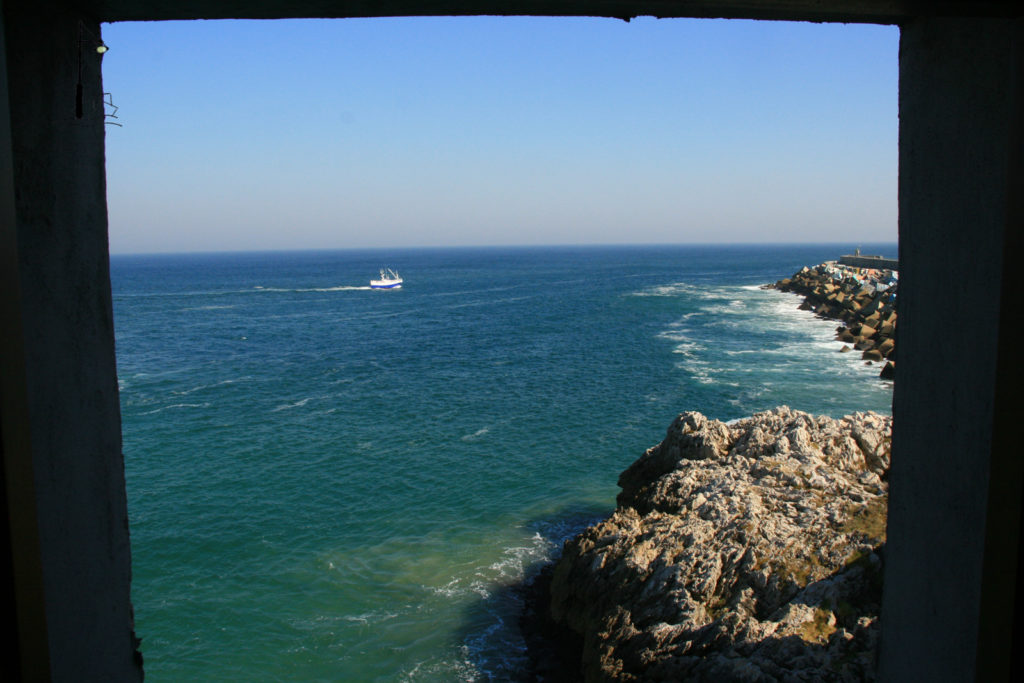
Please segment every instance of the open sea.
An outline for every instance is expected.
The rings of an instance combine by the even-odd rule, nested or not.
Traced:
[[[891,411],[892,386],[832,338],[837,324],[798,310],[799,297],[758,287],[854,249],[852,245],[711,247],[706,246],[418,249],[111,257],[133,565],[133,602],[148,681],[525,681],[525,645],[517,624],[522,598],[515,587],[557,554],[564,540],[614,510],[617,474],[662,437],[674,416],[687,409],[728,421],[779,405],[836,416],[859,410]],[[389,265],[406,279],[401,290],[369,290],[368,281]],[[895,245],[864,245],[864,252],[895,256]]]

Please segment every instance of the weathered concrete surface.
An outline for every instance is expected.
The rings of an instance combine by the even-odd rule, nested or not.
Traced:
[[[698,2],[679,0],[381,0],[370,3],[341,0],[85,0],[103,21],[204,18],[264,18],[307,17],[506,14],[506,15],[597,16],[624,18],[639,16],[735,18],[894,23],[918,5],[907,0],[784,0],[709,0]],[[972,10],[1001,15],[1014,11],[1012,4],[1003,0],[994,0]],[[948,13],[963,12],[954,1],[943,8]]]
[[[120,411],[116,376],[107,241],[104,154],[104,126],[99,54],[88,46],[100,31],[98,24],[62,5],[40,2],[5,6],[9,98],[12,102],[11,123],[17,245],[21,293],[25,375],[51,673],[54,680],[138,680],[142,669],[133,657],[132,613],[129,598],[130,556],[120,431]],[[78,107],[78,84],[83,95]]]
[[[1021,301],[999,301],[1004,279],[1021,277],[1004,269],[1020,254],[1004,254],[1004,229],[1020,232],[1020,225],[1010,223],[1007,202],[1012,186],[1010,151],[1022,128],[1013,104],[1024,74],[1015,68],[1016,52],[1024,47],[1021,21],[918,19],[903,24],[900,52],[900,347],[921,352],[901,354],[894,390],[893,458],[880,672],[888,680],[1007,680],[1018,537],[1014,528],[987,535],[987,525],[999,519],[1020,520],[1019,448],[994,448],[994,401],[997,376],[1019,371],[1019,360],[996,365],[1000,333],[1000,305],[1014,309],[1020,321]],[[1008,478],[1016,490],[989,496],[992,484]],[[982,578],[984,566],[1002,563],[999,582]],[[949,335],[951,319],[959,332]],[[987,604],[996,607],[982,618]]]
[[[19,161],[17,184],[21,279],[31,290],[25,298],[27,344],[41,343],[24,367],[34,388],[30,401],[51,417],[32,418],[31,432],[44,435],[43,445],[83,457],[82,463],[44,457],[39,477],[50,489],[38,502],[50,521],[42,532],[51,543],[71,510],[93,520],[68,520],[67,548],[47,551],[47,582],[75,582],[78,549],[97,560],[109,555],[111,574],[94,601],[76,599],[64,607],[52,640],[62,646],[86,631],[99,647],[93,658],[124,662],[130,649],[121,635],[130,629],[125,539],[117,428],[109,408],[114,384],[108,305],[94,298],[106,285],[102,184],[102,134],[65,118],[74,86],[74,25],[82,14],[91,29],[98,20],[387,14],[529,13],[632,16],[638,14],[856,21],[891,20],[905,23],[901,55],[901,285],[907,300],[918,300],[902,315],[901,349],[919,356],[916,367],[901,369],[894,402],[898,468],[893,473],[893,544],[900,547],[887,580],[908,590],[890,606],[893,625],[883,636],[883,663],[897,680],[908,670],[898,663],[928,662],[935,680],[985,678],[963,654],[971,649],[979,662],[1006,661],[1010,645],[991,633],[1008,633],[1016,570],[998,558],[1015,559],[1018,527],[998,529],[998,519],[1019,519],[1020,463],[999,453],[1013,454],[1012,390],[1020,387],[1020,363],[1006,350],[993,377],[992,347],[1010,341],[1009,323],[1022,319],[1018,279],[1004,271],[983,281],[999,285],[994,291],[966,280],[949,289],[941,307],[932,296],[950,283],[942,265],[954,257],[1003,268],[998,243],[1010,244],[1007,259],[1021,253],[1019,239],[1021,214],[1008,211],[1006,198],[1023,197],[1020,168],[1004,152],[1021,146],[1020,110],[1006,105],[1020,90],[1020,22],[912,19],[915,13],[1021,17],[1024,5],[1015,1],[921,3],[908,0],[657,2],[491,2],[442,4],[412,0],[372,6],[340,0],[187,0],[87,0],[51,4],[34,0],[3,0],[12,118]],[[931,361],[936,320],[952,318],[960,325],[941,365]],[[1002,297],[1000,315],[972,308],[998,290],[1018,293]],[[73,484],[72,503],[54,503],[57,481]],[[54,606],[77,589],[56,587],[48,600]],[[70,297],[55,311],[36,311],[36,305]],[[98,81],[87,64],[85,89],[98,92]],[[936,447],[947,443],[955,448],[935,461]],[[88,342],[77,345],[79,323]],[[987,452],[973,436],[989,439]],[[84,585],[98,580],[90,570]]]
[[[0,641],[0,680],[47,680],[50,675],[35,495],[34,472],[28,414],[27,380],[25,376],[21,289],[18,259],[12,149],[7,77],[6,42],[3,18],[0,14],[0,322],[0,464],[0,500],[7,522],[0,530],[0,622],[7,636]]]
[[[879,255],[866,255],[854,254],[852,255],[841,255],[838,261],[840,264],[859,268],[876,269],[886,269],[895,271],[899,270],[898,260],[885,258]]]

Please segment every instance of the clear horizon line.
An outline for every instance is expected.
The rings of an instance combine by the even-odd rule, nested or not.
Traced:
[[[337,247],[339,246],[269,248],[247,249],[243,248],[207,249],[176,251],[172,250],[138,251],[110,251],[109,256],[155,256],[241,254],[269,254],[290,253],[380,251],[410,251],[490,249],[564,249],[670,247],[749,247],[840,246],[851,245],[850,250],[867,245],[873,245],[898,247],[898,241],[871,241],[824,240],[820,241],[760,241],[738,242],[619,242],[595,243],[492,244],[422,245]]]

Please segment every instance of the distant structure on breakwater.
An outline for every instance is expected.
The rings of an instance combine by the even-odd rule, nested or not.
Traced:
[[[851,255],[842,255],[839,260],[840,264],[852,267],[873,269],[898,271],[898,259],[889,259],[879,255],[862,255],[859,248]]]

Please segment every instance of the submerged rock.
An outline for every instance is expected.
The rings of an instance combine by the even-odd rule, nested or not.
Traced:
[[[587,681],[673,681],[872,680],[881,588],[882,547],[884,543],[891,418],[872,413],[859,413],[840,419],[820,417],[782,407],[727,424],[693,412],[683,413],[673,422],[663,442],[649,450],[620,475],[618,507],[611,517],[568,542],[550,580],[550,617],[582,638],[582,670]]]

